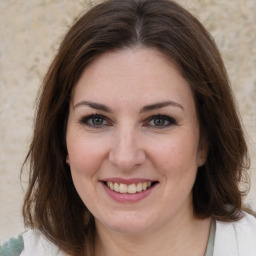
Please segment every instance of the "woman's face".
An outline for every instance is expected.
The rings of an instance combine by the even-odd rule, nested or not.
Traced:
[[[94,216],[96,221],[96,227],[130,234],[150,231],[171,225],[181,218],[191,216],[193,211],[192,200],[192,189],[197,172],[197,168],[204,163],[206,153],[199,143],[199,128],[194,99],[189,85],[179,72],[175,65],[169,61],[157,50],[146,48],[135,48],[103,54],[99,57],[85,69],[74,89],[69,113],[66,138],[68,153],[66,161],[70,166],[72,176],[75,187],[83,202]]]

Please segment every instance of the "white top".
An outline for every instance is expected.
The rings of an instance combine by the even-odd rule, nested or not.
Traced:
[[[34,230],[29,230],[22,235],[23,237],[24,245],[24,249],[20,255],[21,256],[30,256],[34,255],[39,256],[68,256],[67,254],[59,250],[57,246],[52,243],[46,238],[42,235],[40,231]]]
[[[256,218],[246,213],[245,212],[245,216],[240,220],[236,222],[229,222],[231,223],[216,221],[216,229],[214,247],[213,256],[256,256]],[[33,230],[29,230],[23,234],[24,244],[24,249],[20,256],[29,256],[33,255],[40,256],[69,256],[62,252],[53,244],[48,240],[38,231]]]
[[[256,256],[256,218],[246,213],[245,214],[244,218],[236,222],[229,222],[231,223],[216,221],[216,231],[214,247],[214,252],[213,256]]]

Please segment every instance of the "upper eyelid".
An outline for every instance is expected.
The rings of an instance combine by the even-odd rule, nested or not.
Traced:
[[[110,119],[104,115],[100,114],[90,114],[88,115],[82,116],[79,120],[80,122],[87,121],[92,118],[97,117],[101,118],[107,121]]]
[[[106,117],[105,116],[105,115],[93,113],[94,114],[88,114],[81,116],[80,120],[81,118],[81,120],[84,119],[89,119],[95,117],[108,118]]]
[[[170,119],[174,121],[175,121],[177,120],[173,117],[169,115],[165,114],[155,114],[157,115],[152,115],[146,118],[145,121],[147,120],[151,120],[155,118],[165,118],[170,120]]]

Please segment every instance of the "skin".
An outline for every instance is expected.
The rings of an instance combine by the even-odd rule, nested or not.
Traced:
[[[192,196],[192,189],[197,172],[197,168],[205,163],[207,149],[201,145],[199,126],[195,104],[192,92],[188,83],[181,75],[175,64],[165,58],[158,50],[140,47],[105,53],[100,56],[85,69],[73,91],[68,120],[66,138],[68,153],[66,161],[70,166],[72,176],[75,187],[83,202],[95,217],[96,227],[96,255],[171,255],[175,256],[190,255],[204,255],[208,239],[210,219],[198,219],[193,215]],[[157,181],[151,192],[147,197],[135,202],[117,202],[107,194],[102,181],[113,177],[126,179],[139,178]],[[156,108],[155,103],[169,103]],[[92,118],[87,117],[92,115],[99,115]]]

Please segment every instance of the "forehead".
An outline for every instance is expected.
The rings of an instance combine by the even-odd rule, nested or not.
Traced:
[[[183,77],[174,63],[169,60],[159,50],[148,48],[140,48],[135,48],[105,53],[96,58],[91,64],[86,67],[74,89],[73,96],[73,101],[76,102],[83,98],[83,100],[94,100],[98,102],[110,103],[122,101],[144,102],[145,104],[149,104],[153,101],[171,100],[175,100],[183,102],[193,103],[193,99],[191,89],[189,84]]]

